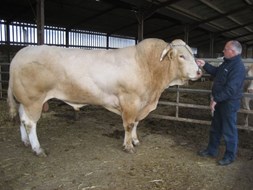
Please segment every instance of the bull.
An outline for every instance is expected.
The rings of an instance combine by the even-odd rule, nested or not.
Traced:
[[[76,110],[86,105],[99,105],[121,116],[125,133],[123,145],[124,149],[132,154],[135,150],[134,146],[138,145],[137,128],[138,123],[146,117],[152,110],[156,109],[157,104],[162,92],[170,86],[177,85],[182,85],[191,80],[197,80],[202,75],[196,63],[191,49],[185,42],[179,39],[173,41],[169,44],[162,40],[158,39],[147,39],[134,46],[112,50],[92,50],[70,49],[44,45],[33,47],[25,47],[18,52],[13,59],[10,66],[10,75],[8,91],[8,100],[10,115],[13,119],[19,112],[21,139],[26,146],[30,145],[32,149],[37,155],[46,156],[45,152],[41,147],[37,137],[36,126],[41,115],[43,104],[50,99],[55,98],[63,101],[71,106]]]

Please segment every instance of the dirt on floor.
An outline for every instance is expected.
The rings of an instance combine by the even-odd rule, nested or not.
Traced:
[[[49,103],[50,107],[49,112],[43,114],[38,123],[37,131],[40,144],[47,151],[48,157],[38,157],[33,154],[30,147],[26,147],[22,144],[18,125],[9,120],[7,104],[3,99],[0,103],[0,190],[87,190],[91,189],[100,190],[204,190],[253,190],[253,132],[239,129],[239,147],[238,156],[235,162],[228,166],[218,166],[217,161],[222,158],[224,150],[224,142],[220,147],[220,153],[218,158],[201,158],[195,153],[199,150],[205,148],[208,141],[209,126],[181,122],[156,119],[149,117],[140,122],[137,132],[141,143],[136,149],[136,154],[129,154],[123,151],[122,147],[124,134],[121,117],[100,107],[92,106],[84,107],[79,114],[80,118],[74,121],[74,112],[72,108],[58,101]],[[193,114],[190,110],[185,115]],[[210,117],[208,112],[206,118]]]

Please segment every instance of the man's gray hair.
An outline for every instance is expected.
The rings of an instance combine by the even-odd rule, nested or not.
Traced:
[[[242,52],[242,47],[239,41],[233,40],[230,41],[230,42],[232,46],[236,52],[236,54],[241,54]]]

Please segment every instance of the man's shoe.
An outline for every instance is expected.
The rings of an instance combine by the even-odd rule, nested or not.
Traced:
[[[225,166],[230,164],[233,163],[234,160],[232,160],[228,158],[223,158],[222,160],[218,161],[218,164],[221,166]]]
[[[206,149],[204,150],[202,150],[197,153],[199,156],[204,157],[215,157],[217,156],[212,154]]]

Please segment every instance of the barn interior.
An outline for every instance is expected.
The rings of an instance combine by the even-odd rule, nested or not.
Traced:
[[[145,121],[141,122],[138,128],[141,145],[136,153],[132,155],[124,153],[121,147],[124,137],[121,118],[117,115],[97,106],[88,106],[80,111],[80,120],[73,121],[73,108],[61,102],[55,101],[50,102],[50,111],[42,115],[38,128],[38,132],[43,146],[48,154],[48,158],[39,158],[33,155],[29,148],[24,147],[20,139],[18,124],[10,121],[8,113],[7,94],[10,62],[17,51],[26,46],[43,44],[54,45],[70,48],[99,49],[112,49],[136,44],[140,41],[147,38],[159,38],[169,42],[178,38],[182,39],[195,50],[195,56],[212,60],[220,60],[225,42],[229,40],[239,40],[243,46],[242,58],[252,65],[253,49],[253,0],[97,0],[1,0],[0,5],[0,153],[0,189],[10,190],[21,189],[30,189],[37,190],[52,189],[56,190],[121,189],[157,190],[166,189],[188,189],[225,190],[235,189],[252,190],[253,184],[253,141],[252,137],[253,123],[252,110],[241,110],[239,135],[240,139],[238,157],[235,163],[228,167],[218,167],[216,161],[220,159],[226,146],[222,143],[219,158],[199,158],[195,152],[206,146],[211,118],[209,107],[209,95],[211,84],[208,78],[203,78],[184,88],[175,87],[161,97],[159,107]],[[249,126],[244,124],[244,113],[250,113]],[[88,41],[81,41],[87,37]]]
[[[252,15],[253,11],[253,0],[230,0],[229,2],[224,0],[121,0],[74,0],[70,1],[66,0],[2,0],[0,8],[0,19],[2,24],[8,25],[15,22],[24,23],[37,24],[38,31],[45,26],[49,26],[60,27],[67,31],[71,31],[72,29],[88,31],[98,32],[111,36],[117,36],[130,37],[135,39],[136,43],[146,38],[160,38],[169,42],[177,38],[183,39],[192,47],[197,49],[197,55],[201,57],[217,58],[221,56],[224,43],[228,40],[233,39],[241,42],[244,49],[243,54],[244,58],[252,57],[253,48],[253,19]],[[8,35],[3,41],[3,37],[0,42],[1,46],[9,45]],[[1,35],[7,35],[5,31],[1,30]]]

